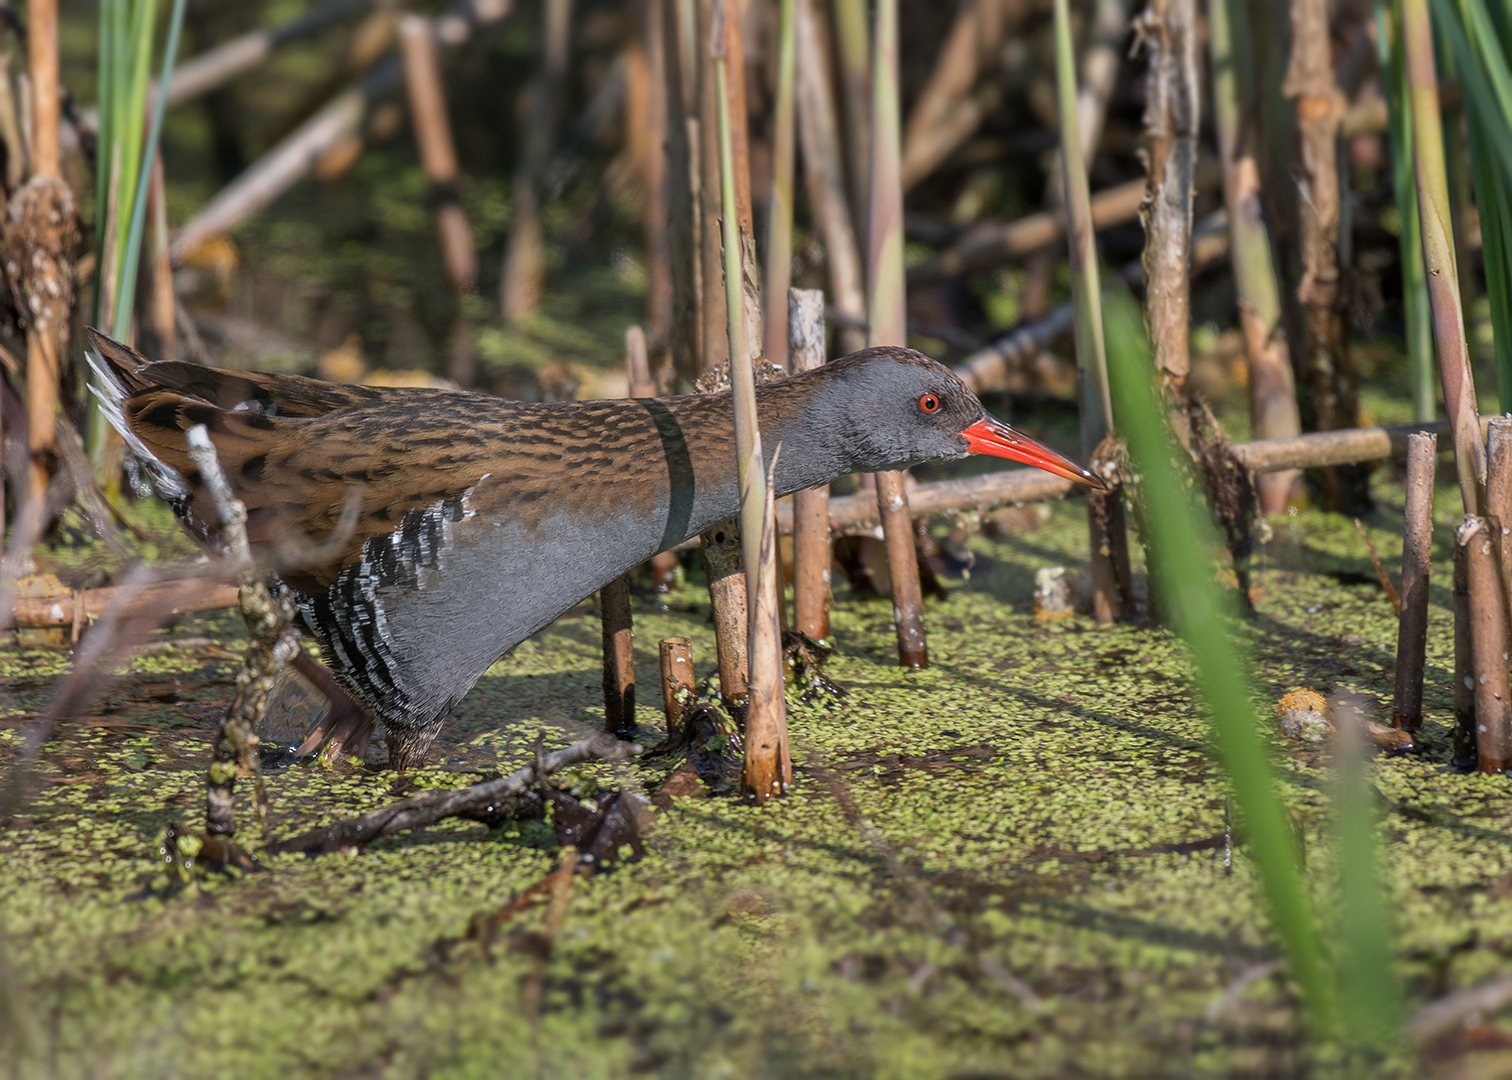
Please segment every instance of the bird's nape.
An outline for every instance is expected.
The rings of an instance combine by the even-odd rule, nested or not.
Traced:
[[[1106,486],[1101,479],[1058,452],[1020,433],[989,415],[985,415],[960,433],[966,438],[969,452],[1009,459],[1033,466],[1098,491],[1106,491]]]

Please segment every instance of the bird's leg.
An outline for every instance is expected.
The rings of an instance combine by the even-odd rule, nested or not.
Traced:
[[[295,758],[306,758],[326,743],[324,757],[329,763],[346,754],[361,758],[366,754],[375,726],[372,718],[336,681],[325,666],[301,649],[295,655],[293,666],[317,691],[327,698],[329,710],[325,718],[295,752]]]
[[[390,767],[397,771],[407,771],[423,767],[429,748],[441,730],[442,724],[438,721],[433,723],[415,727],[400,728],[392,726],[386,726],[386,739],[388,744]]]

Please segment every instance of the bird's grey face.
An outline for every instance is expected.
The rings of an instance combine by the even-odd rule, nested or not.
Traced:
[[[990,416],[972,391],[946,367],[914,351],[894,348],[868,351],[836,362],[854,364],[857,370],[839,381],[848,400],[857,451],[871,471],[902,467],[919,461],[956,459],[979,453],[1020,461],[1092,487],[1102,488],[1101,482],[1072,461]]]

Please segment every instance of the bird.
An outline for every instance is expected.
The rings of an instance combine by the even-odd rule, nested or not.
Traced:
[[[355,387],[294,375],[221,370],[181,361],[152,361],[91,327],[88,354],[103,412],[121,435],[137,468],[201,545],[222,545],[214,503],[187,451],[187,430],[204,424],[233,493],[246,506],[248,542],[267,563],[280,544],[303,543],[316,557],[279,570],[339,687],[384,728],[392,768],[418,768],[448,716],[488,668],[511,649],[627,570],[738,513],[738,491],[731,393],[534,404],[452,389]],[[1093,473],[991,416],[971,390],[944,365],[908,348],[873,347],[756,388],[759,429],[774,453],[773,482],[779,497],[848,475],[983,454],[1023,462],[1096,490],[1105,487]]]

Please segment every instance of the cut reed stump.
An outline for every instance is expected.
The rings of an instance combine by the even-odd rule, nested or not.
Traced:
[[[605,706],[605,731],[619,736],[633,733],[636,727],[635,714],[635,681],[633,657],[633,629],[628,576],[622,575],[600,589],[603,657],[603,686]]]
[[[669,737],[677,733],[681,726],[682,714],[692,699],[696,689],[690,642],[687,638],[675,637],[661,640],[659,647],[663,703],[666,727]]]
[[[829,492],[827,486],[797,492],[793,501],[794,568],[794,621],[796,630],[817,640],[827,639],[830,633],[831,571],[832,554],[829,521]],[[789,294],[789,354],[794,373],[821,367],[826,359],[824,316],[824,294],[818,290],[790,289]]]
[[[1401,606],[1397,640],[1393,726],[1414,733],[1421,724],[1428,610],[1429,578],[1432,549],[1432,510],[1437,441],[1432,433],[1417,433],[1408,437],[1405,516],[1401,580]]]

